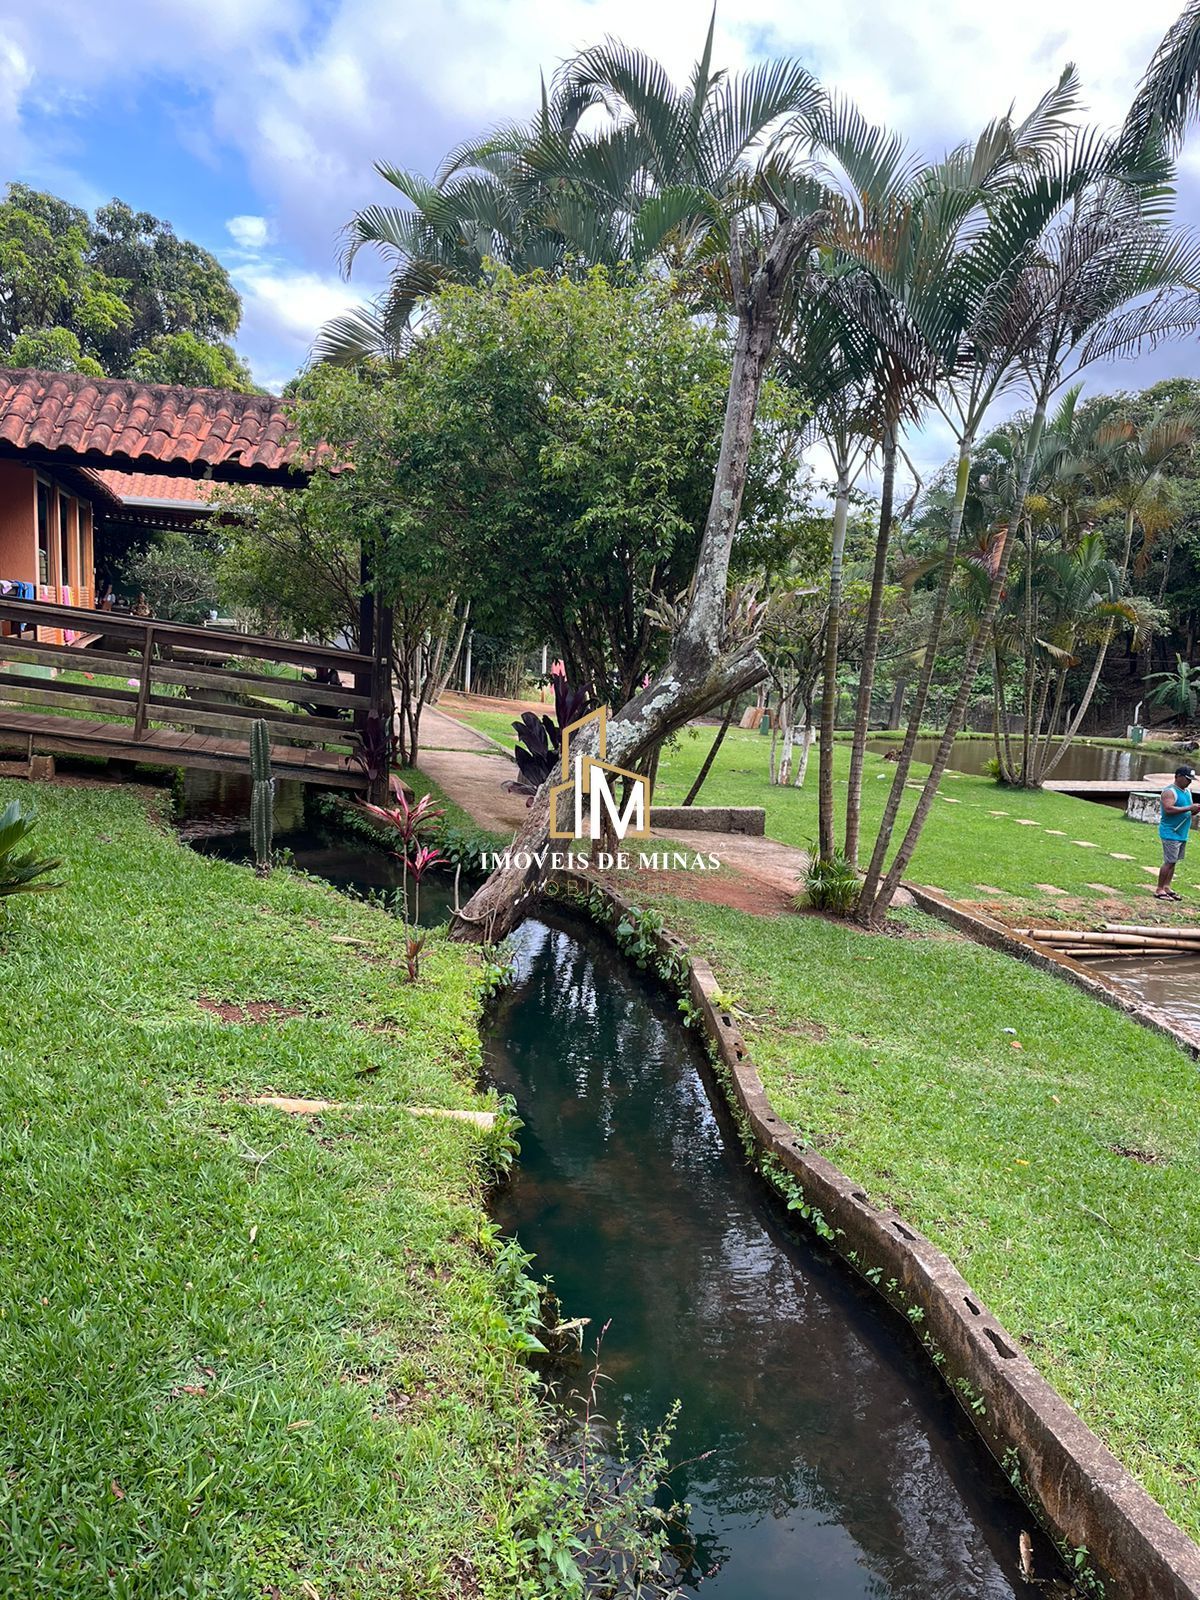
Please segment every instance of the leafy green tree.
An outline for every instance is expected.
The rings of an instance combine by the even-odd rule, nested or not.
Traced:
[[[651,616],[690,581],[713,488],[730,370],[728,341],[720,329],[691,320],[665,282],[620,284],[597,268],[580,281],[516,277],[502,269],[480,288],[449,287],[436,300],[436,329],[414,342],[408,361],[418,370],[425,421],[419,455],[405,451],[397,471],[423,501],[427,526],[453,523],[466,532],[471,566],[481,581],[478,601],[523,617],[532,641],[551,641],[573,680],[598,699],[622,704],[664,659],[668,641]],[[808,536],[796,445],[803,412],[783,391],[767,386],[762,428],[751,461],[734,564],[745,572],[780,563],[796,539]]]
[[[221,388],[246,392],[255,388],[249,368],[229,344],[222,342],[205,342],[189,329],[178,332],[159,334],[134,352],[128,363],[127,375],[147,382],[195,387]]]
[[[129,557],[122,572],[122,584],[133,593],[143,595],[152,615],[175,622],[193,624],[201,623],[218,604],[218,587],[215,561],[211,550],[202,542],[180,532],[165,532]]]
[[[176,236],[169,224],[116,200],[98,209],[94,221],[84,210],[23,184],[11,183],[0,206],[0,359],[12,365],[101,375],[141,377],[148,381],[249,388],[249,372],[227,342],[240,323],[240,300],[224,268],[210,252]]]
[[[11,366],[50,372],[73,372],[95,377],[105,377],[104,369],[98,361],[82,352],[78,336],[68,328],[56,326],[20,334],[14,339],[5,359]]]

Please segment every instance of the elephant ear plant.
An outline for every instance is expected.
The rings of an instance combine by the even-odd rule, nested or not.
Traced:
[[[419,901],[421,883],[429,872],[445,862],[438,848],[420,844],[420,830],[444,818],[444,810],[434,805],[431,795],[426,795],[414,803],[408,797],[398,779],[392,778],[393,805],[384,807],[360,801],[359,808],[368,816],[396,833],[399,847],[391,853],[403,864],[403,916],[406,928],[406,960],[409,979],[414,983],[419,979],[421,954],[428,934],[418,932],[420,909]],[[410,904],[407,880],[413,880],[413,896]]]
[[[56,858],[38,858],[33,851],[21,849],[36,825],[36,814],[31,810],[25,810],[19,801],[12,801],[0,814],[0,898],[25,893],[43,893],[59,887],[59,883],[42,881],[62,863]]]
[[[553,679],[555,702],[555,718],[526,711],[512,726],[517,736],[514,756],[518,769],[518,778],[507,785],[510,792],[526,794],[530,806],[542,784],[556,772],[560,762],[564,730],[584,714],[587,703],[586,691],[579,688],[571,689],[562,676],[555,675]]]

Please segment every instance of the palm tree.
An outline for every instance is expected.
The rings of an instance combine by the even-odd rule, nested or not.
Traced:
[[[1192,0],[1163,37],[1144,75],[1125,122],[1122,136],[1129,149],[1137,149],[1156,133],[1161,133],[1177,147],[1200,109],[1200,0]]]
[[[1085,133],[1063,142],[1060,161],[1032,176],[1032,187],[1043,192],[1055,207],[1036,249],[1024,262],[1011,287],[1003,319],[1022,331],[1021,369],[1033,403],[1024,461],[1013,491],[1009,527],[1020,522],[1051,397],[1090,363],[1130,354],[1144,346],[1192,332],[1200,323],[1200,303],[1194,287],[1200,279],[1200,252],[1193,240],[1167,227],[1171,169],[1161,152],[1143,148],[1131,165],[1121,143]],[[932,768],[903,839],[882,882],[874,870],[869,871],[858,913],[873,922],[890,902],[922,831],[961,724],[1006,582],[1014,539],[1006,539],[991,585],[988,606],[966,655],[958,689]]]
[[[650,264],[699,274],[699,289],[710,274],[727,297],[730,287],[725,220],[729,199],[743,189],[745,204],[775,139],[813,117],[823,97],[814,77],[796,61],[769,61],[736,76],[712,68],[714,11],[702,53],[685,87],[677,88],[657,60],[613,40],[583,52],[564,66],[531,122],[505,124],[449,153],[433,181],[381,163],[376,170],[404,196],[408,206],[370,206],[348,224],[343,262],[348,274],[363,247],[376,248],[390,265],[389,287],[376,306],[339,316],[324,329],[315,347],[319,358],[343,362],[397,352],[420,304],[447,282],[478,282],[490,260],[524,271],[560,272],[598,264],[638,270]],[[583,113],[599,106],[608,114],[598,127],[581,127]]]
[[[1189,720],[1194,717],[1200,690],[1200,672],[1183,657],[1177,654],[1175,671],[1152,674],[1146,681],[1156,685],[1146,696],[1150,703],[1167,708],[1182,718]]]

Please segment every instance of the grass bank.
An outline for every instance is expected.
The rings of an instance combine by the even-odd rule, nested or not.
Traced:
[[[723,989],[745,1014],[740,1019],[770,1098],[803,1135],[881,1204],[893,1206],[945,1250],[1055,1386],[1192,1536],[1200,1536],[1200,1200],[1197,1065],[1177,1047],[1047,975],[962,939],[916,912],[903,913],[894,936],[872,936],[810,916],[757,917],[705,903],[661,901],[670,925],[711,960]]]
[[[482,1197],[484,1137],[470,1125],[411,1117],[409,1105],[477,1106],[476,975],[466,952],[433,935],[419,987],[404,983],[400,927],[386,916],[285,871],[260,882],[249,871],[191,853],[147,816],[145,798],[132,791],[0,784],[0,797],[37,800],[40,844],[65,858],[61,891],[0,909],[5,1025],[0,1041],[0,1187],[8,1244],[0,1260],[0,1363],[5,1471],[0,1477],[0,1592],[25,1597],[193,1597],[217,1600],[543,1595],[533,1539],[555,1521],[538,1400],[522,1364]],[[293,1117],[248,1102],[269,1092],[339,1102],[319,1118]]]

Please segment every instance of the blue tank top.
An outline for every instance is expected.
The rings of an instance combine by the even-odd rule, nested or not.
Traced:
[[[1164,811],[1159,824],[1159,836],[1163,839],[1179,841],[1186,841],[1189,835],[1192,819],[1191,810],[1169,814]],[[1171,785],[1176,804],[1190,806],[1194,801],[1190,790]]]

